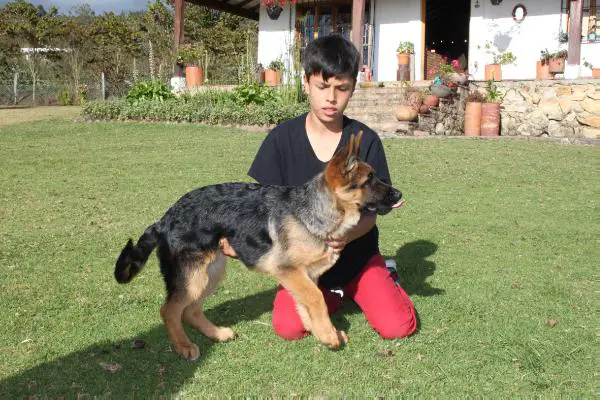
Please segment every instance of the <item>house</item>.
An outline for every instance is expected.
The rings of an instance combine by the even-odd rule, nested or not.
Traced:
[[[258,62],[265,66],[275,59],[290,63],[289,49],[297,40],[302,46],[319,35],[339,32],[353,42],[362,52],[363,64],[368,67],[375,81],[397,81],[396,49],[400,41],[412,41],[416,50],[411,64],[414,80],[429,79],[428,68],[433,60],[441,56],[462,61],[474,80],[484,80],[484,66],[491,62],[494,52],[509,51],[516,55],[516,63],[503,66],[503,80],[536,79],[536,64],[542,50],[555,51],[568,48],[569,52],[565,78],[591,77],[591,70],[583,65],[586,61],[596,67],[600,66],[600,25],[596,24],[600,16],[600,0],[299,0],[294,4],[286,3],[276,19],[271,18],[259,0],[188,0],[187,2],[227,12],[257,20],[259,24]],[[182,25],[184,0],[176,0],[175,42],[180,42],[183,36]]]

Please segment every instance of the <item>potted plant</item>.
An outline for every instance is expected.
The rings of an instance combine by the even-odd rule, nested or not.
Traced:
[[[481,136],[499,136],[500,132],[500,104],[503,98],[502,94],[498,91],[497,87],[492,80],[488,80],[486,87],[487,95],[485,101],[482,105],[481,120]]]
[[[410,55],[414,53],[414,44],[409,41],[401,41],[397,49],[397,55],[398,65],[410,65]]]
[[[273,20],[277,20],[283,10],[283,7],[287,4],[293,5],[296,4],[297,0],[261,0],[261,5],[265,7],[268,17]]]
[[[600,68],[595,68],[590,62],[585,59],[583,65],[588,68],[591,69],[593,78],[600,78]]]
[[[498,81],[502,80],[501,66],[511,64],[515,62],[516,58],[512,52],[504,50],[493,51],[491,50],[492,46],[490,42],[487,42],[485,46],[487,53],[492,55],[493,64],[487,64],[485,67],[485,81],[494,80]]]
[[[541,51],[541,55],[540,59],[536,64],[536,79],[552,79],[552,75],[550,73],[549,64],[552,56],[547,49]]]
[[[565,61],[568,55],[568,50],[560,50],[555,53],[551,54],[549,62],[549,71],[552,73],[563,73],[565,68]]]
[[[279,60],[273,60],[269,65],[267,69],[265,69],[265,82],[270,86],[275,86],[280,84],[281,80],[281,72],[284,68],[284,65],[282,61],[278,59]]]
[[[203,77],[203,71],[199,64],[205,52],[204,47],[201,43],[199,44],[185,44],[179,47],[176,61],[184,65],[185,65],[185,71],[186,85],[189,87],[193,87],[202,85],[204,80]]]
[[[486,98],[480,91],[475,91],[470,93],[467,99],[465,110],[464,128],[464,132],[465,136],[475,137],[481,135],[481,127],[482,105]]]

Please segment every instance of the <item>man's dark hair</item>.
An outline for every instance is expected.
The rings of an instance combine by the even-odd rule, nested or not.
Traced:
[[[303,66],[307,79],[316,74],[321,73],[324,80],[328,80],[332,76],[337,77],[349,75],[355,82],[358,74],[360,58],[359,52],[353,44],[338,34],[332,34],[327,36],[323,36],[310,42],[305,49],[303,55]]]

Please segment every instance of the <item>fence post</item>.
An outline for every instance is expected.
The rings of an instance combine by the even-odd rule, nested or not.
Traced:
[[[102,99],[103,101],[106,99],[106,95],[105,88],[106,90],[105,83],[105,77],[104,72],[101,72],[101,77],[102,95]]]
[[[18,72],[15,72],[14,75],[13,94],[14,92],[14,105],[17,105],[18,93]]]

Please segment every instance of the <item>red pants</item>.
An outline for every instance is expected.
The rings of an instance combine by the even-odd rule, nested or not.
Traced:
[[[385,261],[380,254],[375,254],[358,276],[343,288],[344,294],[357,303],[364,313],[369,324],[385,339],[392,339],[406,337],[413,333],[416,328],[416,317],[413,303],[407,294],[391,277],[385,265]],[[275,295],[272,322],[275,332],[284,339],[291,340],[300,339],[308,334],[297,312],[295,300],[286,289],[280,288]],[[328,290],[321,289],[330,314],[334,313],[342,304],[342,298]]]

